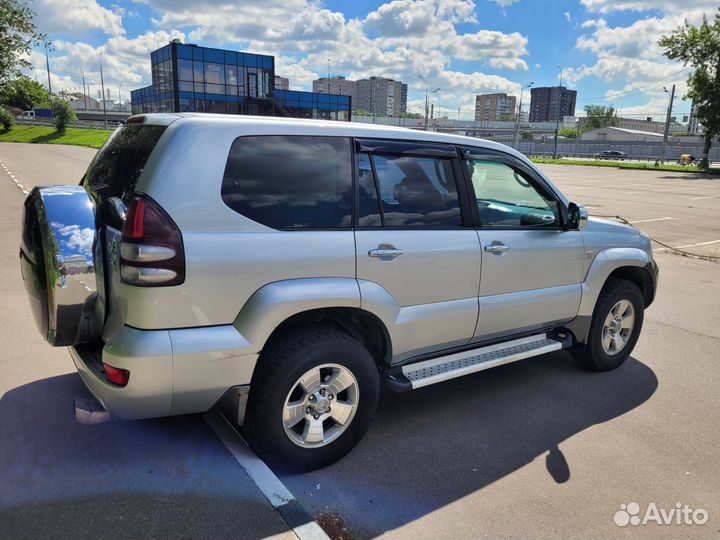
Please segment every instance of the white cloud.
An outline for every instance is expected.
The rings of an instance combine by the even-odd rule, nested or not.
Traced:
[[[517,58],[492,58],[487,62],[490,66],[496,69],[519,70],[528,70],[528,65],[524,60]]]
[[[562,13],[563,14],[567,22],[571,22],[572,18],[572,16],[570,12],[566,11]]]
[[[41,32],[51,34],[71,35],[75,36],[85,34],[91,31],[99,31],[109,35],[120,35],[124,33],[122,22],[122,16],[123,10],[117,8],[113,11],[102,6],[95,0],[35,0],[31,6],[36,15],[36,25]]]
[[[668,13],[676,13],[691,10],[705,10],[710,14],[716,11],[718,7],[717,0],[684,0],[681,2],[677,0],[581,0],[581,4],[591,12],[608,13],[615,11],[634,11],[638,12],[647,11],[660,11]]]
[[[521,0],[494,0],[496,4],[502,7],[506,7],[511,5],[520,1]]]

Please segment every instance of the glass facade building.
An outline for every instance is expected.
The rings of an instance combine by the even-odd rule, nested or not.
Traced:
[[[151,53],[151,65],[152,85],[131,92],[132,114],[159,112],[199,112],[272,116],[283,116],[340,120],[350,120],[351,103],[349,97],[326,94],[275,89],[274,57],[270,56],[202,47],[173,42]]]

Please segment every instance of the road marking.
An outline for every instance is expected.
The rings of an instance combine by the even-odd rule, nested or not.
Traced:
[[[716,195],[712,196],[708,196],[690,197],[685,197],[685,199],[690,200],[696,200],[709,199],[720,198],[720,195]]]
[[[679,249],[709,245],[720,243],[720,240],[715,240],[711,241],[697,243],[689,244],[674,247],[674,248],[671,249]],[[661,251],[665,251],[672,248],[660,248],[655,250],[653,250],[658,252]]]
[[[205,421],[256,485],[271,504],[280,514],[300,540],[330,540],[326,533],[272,471],[248,446],[231,424],[219,413],[219,412],[214,411],[204,414]]]
[[[20,189],[23,194],[28,195],[29,193],[27,189],[20,183],[18,178],[12,173],[2,161],[0,161],[0,165],[5,171],[9,176],[12,182]]]
[[[638,220],[630,221],[631,224],[642,223],[653,222],[671,220],[677,220],[680,218],[668,217],[660,217],[662,218],[657,218]]]

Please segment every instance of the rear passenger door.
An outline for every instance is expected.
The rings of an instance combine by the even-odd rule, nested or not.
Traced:
[[[478,238],[471,224],[467,192],[460,188],[461,173],[454,145],[413,143],[374,139],[357,141],[356,226],[357,273],[364,307],[374,302],[376,309],[388,314],[386,322],[391,336],[395,362],[421,354],[468,343],[475,328],[478,310],[477,299],[481,261]]]

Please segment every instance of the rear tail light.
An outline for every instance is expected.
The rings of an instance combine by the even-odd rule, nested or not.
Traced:
[[[138,286],[167,286],[183,284],[185,277],[185,259],[181,232],[169,215],[153,200],[145,196],[136,196],[131,202],[123,225],[120,252],[121,261],[120,268],[121,280],[125,283]]]
[[[121,386],[126,386],[129,380],[130,372],[127,370],[119,368],[116,368],[105,363],[103,363],[104,372],[107,380],[112,383]]]

